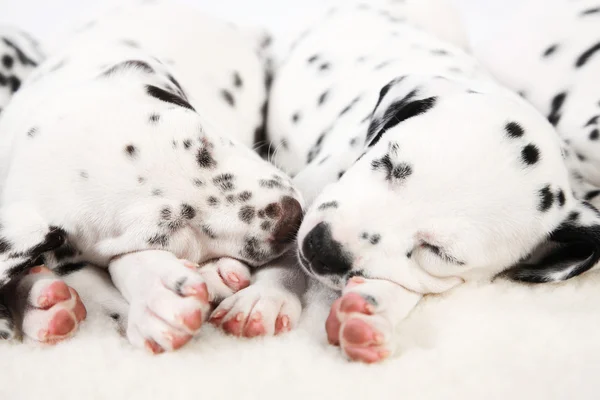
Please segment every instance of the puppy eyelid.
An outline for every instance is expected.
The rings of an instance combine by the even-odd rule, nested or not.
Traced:
[[[428,250],[435,255],[445,261],[449,263],[460,265],[464,265],[465,263],[459,260],[446,252],[442,247],[438,246],[425,242],[421,242],[420,245],[423,248]]]

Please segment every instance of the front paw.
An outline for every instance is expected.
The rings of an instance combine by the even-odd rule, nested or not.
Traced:
[[[302,307],[299,298],[294,294],[281,288],[271,288],[260,285],[252,285],[227,298],[215,309],[210,318],[210,322],[232,335],[245,337],[270,336],[286,332],[292,329],[297,325],[301,312]]]

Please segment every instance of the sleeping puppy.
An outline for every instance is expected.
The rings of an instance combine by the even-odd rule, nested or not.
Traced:
[[[209,315],[211,304],[250,284],[249,269],[273,261],[290,247],[302,215],[302,198],[286,176],[250,149],[262,127],[266,91],[262,36],[251,35],[225,23],[211,19],[187,7],[154,3],[124,9],[95,23],[37,69],[7,107],[0,122],[0,236],[0,287],[13,286],[17,307],[24,311],[22,322],[23,335],[50,344],[73,334],[86,312],[79,295],[106,303],[107,308],[119,306],[114,318],[127,317],[126,335],[133,345],[157,352],[177,349],[189,341]],[[106,267],[120,295],[108,286],[107,278],[89,266]],[[259,282],[265,279],[260,274],[252,279]],[[119,301],[121,294],[128,302]]]
[[[383,1],[347,3],[331,11],[304,34],[276,72],[270,103],[268,127],[277,151],[272,160],[290,174],[310,204],[298,234],[298,257],[306,272],[329,288],[343,292],[333,304],[326,326],[329,342],[340,346],[344,354],[355,361],[378,362],[394,353],[393,329],[426,294],[444,292],[466,281],[491,279],[501,274],[517,281],[544,282],[565,280],[591,269],[600,258],[600,218],[596,209],[573,195],[557,134],[545,117],[518,95],[498,85],[481,67],[458,47],[438,39],[412,24],[412,2]]]
[[[511,16],[510,20],[500,24],[486,39],[474,44],[474,52],[499,81],[518,92],[540,110],[556,128],[565,143],[566,162],[572,174],[575,190],[578,195],[596,206],[600,205],[600,116],[600,84],[598,80],[600,69],[600,0],[571,1],[559,0],[550,2],[531,0]],[[534,30],[531,24],[535,20]],[[518,41],[519,46],[512,45]]]

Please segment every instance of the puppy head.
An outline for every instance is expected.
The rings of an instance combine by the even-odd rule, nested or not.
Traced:
[[[574,198],[571,192],[558,141],[551,125],[531,107],[515,96],[501,92],[493,95],[477,92],[445,80],[417,79],[413,77],[396,79],[383,88],[369,128],[365,152],[337,183],[330,185],[315,201],[307,213],[298,234],[299,257],[306,270],[328,285],[337,288],[343,287],[350,276],[363,276],[390,280],[418,292],[439,292],[468,279],[490,278],[510,268],[512,278],[533,281],[564,279],[589,269],[600,256],[596,232],[599,228],[596,212]],[[530,263],[523,262],[534,252],[543,254]],[[565,256],[574,244],[578,250],[571,258]]]

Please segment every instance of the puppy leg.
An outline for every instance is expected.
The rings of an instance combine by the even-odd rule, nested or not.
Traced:
[[[421,294],[410,291],[392,282],[381,280],[366,280],[358,277],[350,280],[341,297],[333,303],[326,325],[327,336],[330,343],[341,347],[342,351],[349,359],[369,363],[380,362],[395,352],[395,346],[393,335],[396,324],[408,315],[421,298]]]
[[[210,309],[211,291],[213,299],[224,295],[222,286],[213,289],[214,280],[209,288],[205,279],[198,271],[198,265],[188,261],[179,259],[169,251],[149,250],[127,254],[117,258],[110,263],[109,270],[114,283],[129,303],[129,316],[127,324],[127,337],[134,346],[147,348],[153,353],[175,350],[183,346],[196,334],[207,317]],[[230,280],[249,281],[248,277],[239,269],[233,273],[240,275],[235,278],[226,273]]]
[[[294,259],[293,255],[287,255],[256,271],[253,282],[250,286],[227,298],[212,313],[210,321],[215,325],[220,327],[227,333],[238,336],[253,337],[277,334],[291,330],[298,322],[302,307],[300,299],[306,288],[306,278]]]

